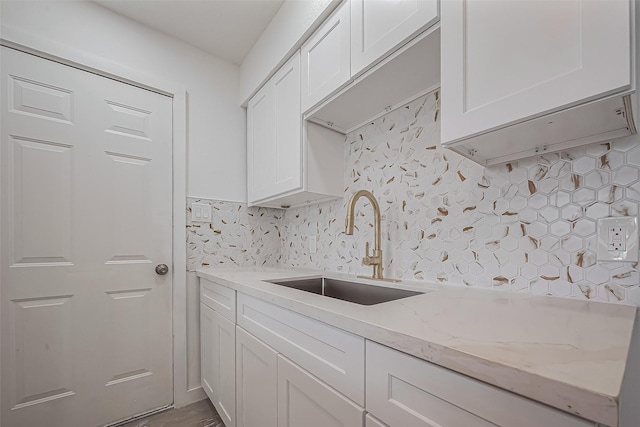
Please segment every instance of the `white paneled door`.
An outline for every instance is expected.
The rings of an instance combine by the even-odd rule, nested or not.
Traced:
[[[91,427],[105,424],[172,403],[172,271],[165,275],[155,273],[157,264],[172,266],[171,236],[172,224],[172,100],[168,97],[21,52],[1,47],[1,148],[0,153],[1,277],[1,413],[3,426]]]

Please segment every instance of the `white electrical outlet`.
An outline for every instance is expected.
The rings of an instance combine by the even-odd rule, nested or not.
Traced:
[[[191,210],[192,215],[191,218],[192,222],[203,222],[208,223],[212,222],[212,216],[211,205],[204,203],[192,203]]]
[[[315,235],[309,235],[308,238],[309,247],[309,251],[312,255],[313,254],[317,252],[317,236]]]
[[[598,236],[597,257],[598,261],[622,261],[633,262],[638,261],[638,221],[636,217],[607,217],[598,220]]]
[[[620,226],[616,226],[612,227],[609,227],[608,238],[608,245],[609,251],[626,251],[626,227]]]

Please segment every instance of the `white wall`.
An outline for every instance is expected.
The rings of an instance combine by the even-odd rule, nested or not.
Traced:
[[[240,69],[240,80],[239,103],[244,105],[256,91],[287,59],[337,6],[342,0],[286,0],[245,58]]]
[[[81,55],[100,56],[112,64],[114,69],[128,68],[138,75],[148,75],[153,79],[175,83],[186,88],[188,92],[188,174],[187,195],[197,197],[234,201],[246,201],[245,112],[238,104],[239,68],[200,50],[150,29],[92,3],[75,1],[36,2],[26,1],[1,1],[0,20],[2,27],[2,36],[21,34],[21,38],[33,40],[46,39],[49,46],[56,42],[65,48],[73,48]]]

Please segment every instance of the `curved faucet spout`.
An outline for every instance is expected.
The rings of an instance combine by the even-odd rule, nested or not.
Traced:
[[[380,226],[381,218],[379,205],[375,197],[370,191],[364,190],[359,190],[352,196],[347,205],[347,212],[345,220],[345,234],[352,235],[354,231],[355,211],[355,207],[356,203],[360,197],[366,197],[371,203],[374,213],[374,247],[373,254],[369,256],[369,244],[366,245],[366,253],[363,259],[363,264],[373,266],[373,273],[372,277],[375,279],[382,279],[382,261],[381,238]]]

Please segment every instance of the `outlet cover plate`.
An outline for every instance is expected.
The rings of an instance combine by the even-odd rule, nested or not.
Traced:
[[[603,261],[634,262],[638,261],[638,217],[608,217],[598,219],[597,224],[598,235],[597,252],[597,261]],[[610,231],[613,227],[617,230],[622,229],[625,235],[623,236],[624,242],[623,246],[625,250],[611,250],[610,246],[611,235]]]

